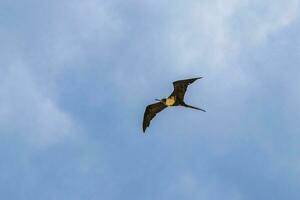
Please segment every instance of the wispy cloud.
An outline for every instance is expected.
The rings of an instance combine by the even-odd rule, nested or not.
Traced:
[[[299,175],[299,164],[296,160],[299,150],[297,145],[298,137],[299,100],[297,75],[299,70],[295,64],[292,72],[282,67],[277,61],[295,63],[299,60],[292,39],[282,33],[298,23],[299,0],[280,1],[219,0],[203,1],[190,0],[171,2],[167,1],[135,0],[121,1],[89,0],[85,1],[71,0],[35,5],[37,1],[27,1],[25,10],[17,1],[6,5],[14,12],[23,14],[16,18],[14,14],[5,13],[10,16],[0,29],[0,35],[4,40],[0,47],[1,56],[0,95],[0,137],[9,137],[25,144],[7,152],[3,150],[0,155],[11,159],[1,170],[9,172],[6,180],[15,181],[15,174],[25,165],[29,168],[16,174],[25,180],[19,184],[25,190],[33,191],[43,197],[62,199],[85,197],[109,199],[142,199],[146,193],[149,200],[153,197],[192,199],[259,199],[276,194],[289,198],[290,192],[277,190],[281,185],[293,186],[291,190],[299,185],[293,177]],[[159,115],[153,122],[150,135],[140,135],[140,127],[144,106],[155,98],[162,97],[172,90],[171,80],[186,78],[194,75],[206,77],[188,88],[191,94],[186,97],[186,101],[208,110],[205,114],[177,108],[171,109]],[[278,45],[276,37],[285,39],[285,45]],[[24,151],[24,146],[36,147],[32,152]],[[283,82],[275,80],[283,74]],[[28,189],[27,181],[32,184]],[[36,191],[37,184],[41,189]],[[275,88],[282,85],[281,89]]]
[[[44,44],[50,60],[54,61],[53,65],[56,66],[64,65],[72,63],[76,60],[84,59],[84,56],[88,56],[96,54],[91,51],[97,51],[99,56],[122,38],[123,31],[126,27],[119,13],[114,10],[113,4],[106,1],[89,0],[84,2],[75,0],[73,1],[66,1],[61,3],[61,7],[56,11],[56,15],[51,18],[51,24],[48,37]]]
[[[36,82],[27,65],[23,62],[15,61],[8,66],[8,68],[1,70],[2,76],[0,83],[0,97],[1,101],[0,102],[1,134],[9,134],[19,138],[30,143],[32,145],[38,147],[42,147],[57,143],[67,137],[72,138],[80,131],[74,123],[69,115],[60,109],[53,100],[50,94],[48,94],[45,85],[41,86]]]
[[[200,177],[200,178],[195,175],[187,173],[183,173],[175,179],[173,184],[170,185],[166,192],[166,196],[162,199],[171,199],[169,198],[176,199],[209,199],[216,200],[221,198],[226,199],[240,200],[244,199],[241,193],[238,192],[237,188],[234,188],[234,186],[229,184],[220,184],[220,180],[217,180],[217,177]]]
[[[249,1],[245,0],[239,1],[233,0],[224,2],[219,0],[207,1],[202,2],[192,1],[183,5],[176,12],[169,22],[165,39],[169,41],[170,49],[174,56],[171,58],[176,59],[177,68],[187,71],[193,68],[200,68],[199,64],[204,64],[200,67],[205,69],[205,65],[213,67],[213,71],[224,68],[225,66],[229,67],[233,60],[237,59],[239,55],[243,54],[244,49],[253,44],[259,45],[266,41],[270,35],[279,31],[293,22],[298,17],[299,5],[299,0],[284,1]]]

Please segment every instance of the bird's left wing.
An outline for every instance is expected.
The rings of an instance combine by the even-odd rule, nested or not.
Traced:
[[[152,104],[151,104],[146,107],[144,115],[143,124],[143,132],[145,132],[146,128],[149,127],[150,123],[150,122],[156,115],[158,113],[163,110],[163,109],[167,107],[167,106],[160,102]]]

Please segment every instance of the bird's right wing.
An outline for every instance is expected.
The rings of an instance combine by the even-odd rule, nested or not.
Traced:
[[[146,107],[144,115],[143,124],[143,132],[145,132],[146,128],[149,127],[150,123],[150,122],[156,115],[158,113],[163,110],[163,109],[167,107],[167,106],[160,102],[152,104],[151,104]]]
[[[183,80],[179,80],[174,82],[173,83],[174,90],[170,96],[174,96],[174,95],[181,100],[185,99],[184,98],[184,96],[188,86],[192,83],[198,79],[200,79],[203,77],[198,77],[196,78],[187,79]]]

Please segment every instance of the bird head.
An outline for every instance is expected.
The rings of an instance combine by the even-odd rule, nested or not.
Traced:
[[[155,99],[155,101],[158,101],[163,103],[166,102],[166,99],[164,98],[160,100],[159,99]]]

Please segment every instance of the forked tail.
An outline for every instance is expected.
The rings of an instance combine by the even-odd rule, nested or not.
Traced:
[[[207,112],[205,110],[200,108],[196,107],[183,103],[182,105],[186,107],[198,110],[205,112]]]

